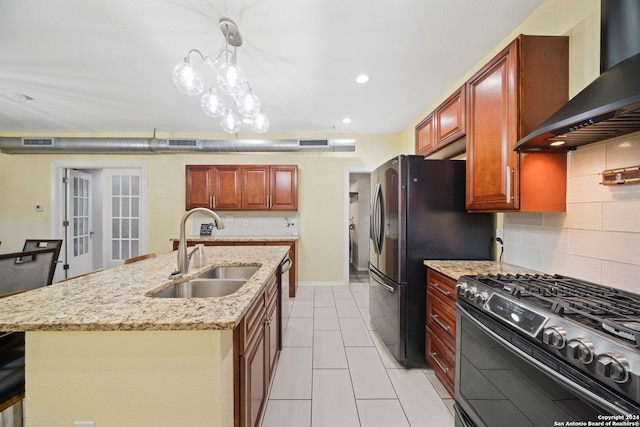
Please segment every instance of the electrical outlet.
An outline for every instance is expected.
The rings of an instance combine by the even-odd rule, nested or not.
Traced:
[[[495,235],[496,239],[501,239],[503,243],[504,241],[503,230],[501,229],[496,229]]]
[[[228,223],[234,222],[234,216],[232,215],[226,215],[225,218],[225,222],[230,222]]]
[[[96,422],[92,421],[74,421],[73,426],[74,427],[96,427]]]

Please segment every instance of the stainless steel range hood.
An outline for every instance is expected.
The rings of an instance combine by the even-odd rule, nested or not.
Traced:
[[[640,130],[640,0],[601,0],[601,36],[600,65],[601,75],[543,123],[534,131],[519,141],[515,146],[515,150],[534,150],[555,148],[550,143],[564,141],[557,149],[574,149],[579,146],[635,132]]]

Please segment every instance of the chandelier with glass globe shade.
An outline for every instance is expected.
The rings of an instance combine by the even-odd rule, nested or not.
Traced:
[[[226,132],[234,134],[238,132],[243,121],[250,122],[254,132],[263,133],[269,129],[269,119],[261,110],[261,104],[259,98],[254,94],[248,81],[243,71],[236,63],[236,48],[242,45],[242,38],[236,25],[231,19],[223,17],[219,21],[220,28],[225,38],[225,48],[213,60],[196,49],[191,49],[183,61],[175,66],[173,70],[173,80],[178,90],[184,94],[194,96],[204,92],[204,83],[202,75],[191,63],[191,54],[197,54],[203,62],[211,67],[215,73],[215,81],[202,96],[200,104],[204,113],[214,118],[220,118],[220,126]]]

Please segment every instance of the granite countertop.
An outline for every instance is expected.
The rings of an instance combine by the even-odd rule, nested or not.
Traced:
[[[177,258],[176,252],[167,253],[156,257],[44,287],[6,298],[0,299],[0,331],[127,331],[176,330],[229,330],[235,328],[263,288],[289,250],[289,246],[236,246],[232,247],[205,247],[206,266],[202,268],[190,268],[190,272],[181,278],[168,278],[176,268]],[[235,293],[224,297],[202,298],[154,298],[147,296],[173,284],[191,279],[206,271],[222,265],[261,265],[260,269]]]
[[[194,235],[186,237],[187,241],[194,242],[223,241],[237,241],[256,242],[289,241],[297,241],[300,237],[297,235],[215,235],[207,236]],[[171,241],[179,241],[179,238],[172,238]]]
[[[492,274],[542,274],[541,272],[522,267],[515,265],[502,262],[492,261],[449,260],[425,260],[424,265],[456,280],[463,275]]]

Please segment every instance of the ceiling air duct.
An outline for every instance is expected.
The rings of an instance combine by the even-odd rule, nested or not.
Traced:
[[[256,139],[204,140],[189,138],[175,138],[163,139],[149,138],[44,138],[40,137],[30,138],[9,137],[0,139],[0,152],[7,154],[134,154],[138,153],[151,154],[202,152],[232,153],[239,152],[355,152],[355,139],[280,139],[276,140]]]

